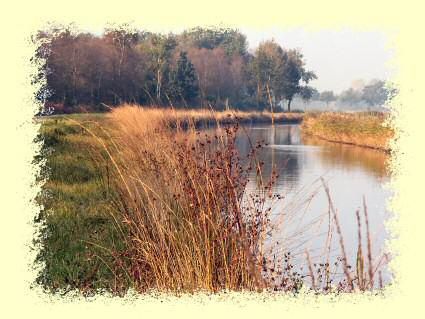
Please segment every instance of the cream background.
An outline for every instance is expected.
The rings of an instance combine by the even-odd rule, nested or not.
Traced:
[[[121,0],[116,2],[77,0],[73,1],[21,1],[3,2],[1,6],[1,90],[2,94],[1,155],[1,226],[1,317],[85,318],[98,316],[102,318],[133,317],[209,317],[214,318],[242,316],[249,317],[278,317],[291,316],[298,318],[337,317],[342,318],[377,317],[382,318],[421,317],[422,290],[424,286],[423,253],[424,234],[423,175],[424,152],[423,145],[424,128],[423,83],[425,51],[423,41],[424,19],[421,1],[299,1],[198,1],[133,1]],[[33,234],[32,219],[38,209],[30,201],[38,190],[33,184],[35,171],[30,162],[37,148],[32,142],[38,128],[31,121],[34,110],[30,99],[34,88],[29,83],[30,66],[28,60],[34,49],[29,44],[28,38],[32,32],[44,26],[47,21],[74,22],[83,29],[100,29],[109,21],[134,21],[136,26],[162,29],[223,23],[227,26],[240,26],[265,29],[272,28],[304,27],[311,30],[346,27],[358,30],[379,30],[394,35],[392,40],[395,50],[394,64],[398,70],[396,81],[400,84],[401,93],[394,104],[397,111],[395,122],[399,135],[394,187],[396,195],[391,204],[397,216],[392,225],[399,237],[392,245],[392,251],[398,254],[393,263],[397,280],[384,297],[342,296],[336,301],[329,297],[302,296],[298,298],[233,294],[229,296],[195,297],[147,297],[129,300],[100,296],[91,301],[56,297],[48,298],[38,290],[29,288],[35,272],[30,270],[34,253],[29,250]]]

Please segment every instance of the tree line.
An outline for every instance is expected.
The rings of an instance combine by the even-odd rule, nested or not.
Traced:
[[[145,105],[183,107],[209,107],[220,109],[229,107],[243,109],[272,109],[284,102],[286,108],[290,111],[292,99],[297,95],[307,99],[312,97],[314,89],[309,86],[310,81],[317,78],[314,72],[306,70],[304,58],[300,50],[283,48],[273,40],[264,41],[252,52],[248,52],[247,37],[236,29],[224,28],[195,28],[184,31],[179,34],[161,34],[133,29],[126,25],[105,28],[103,34],[99,35],[78,31],[71,26],[53,27],[38,32],[32,39],[38,46],[32,61],[38,64],[38,71],[34,76],[34,83],[42,84],[36,96],[45,107],[54,108],[56,113],[66,113],[77,112],[82,110],[97,111],[106,106],[114,106],[124,103],[135,103]]]
[[[339,94],[336,94],[332,91],[326,91],[318,92],[314,90],[310,98],[312,100],[321,101],[326,103],[328,107],[330,103],[335,102],[341,107],[347,107],[353,109],[357,109],[361,106],[374,107],[381,107],[393,97],[397,94],[398,91],[393,84],[378,79],[374,79],[366,83],[360,81],[356,87],[351,87],[343,91]]]

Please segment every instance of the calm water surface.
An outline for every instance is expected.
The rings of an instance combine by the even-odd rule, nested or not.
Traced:
[[[266,125],[245,127],[239,131],[237,146],[242,155],[250,150],[250,142],[265,141],[268,145],[263,148],[258,155],[259,159],[265,162],[262,176],[269,177],[274,167],[279,175],[273,192],[284,196],[282,200],[270,204],[272,208],[272,219],[276,228],[267,241],[269,245],[277,244],[281,252],[290,251],[293,256],[305,260],[305,250],[309,251],[313,262],[322,262],[329,249],[325,249],[327,240],[331,242],[330,261],[341,255],[339,240],[334,224],[330,219],[328,198],[324,190],[321,178],[328,184],[332,198],[333,204],[337,211],[347,253],[351,263],[354,267],[358,244],[358,231],[356,210],[360,210],[362,221],[362,238],[366,239],[363,210],[363,196],[366,201],[372,241],[372,249],[376,263],[383,252],[385,239],[389,237],[384,224],[388,217],[387,202],[392,193],[385,185],[390,181],[386,168],[387,155],[381,152],[359,147],[326,142],[301,136],[300,125]],[[248,193],[257,191],[254,171],[247,186]],[[389,275],[384,272],[384,280],[388,281]],[[366,252],[366,244],[364,240],[362,251]]]

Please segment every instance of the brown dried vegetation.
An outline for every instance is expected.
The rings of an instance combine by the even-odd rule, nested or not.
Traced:
[[[379,264],[372,264],[370,235],[367,230],[367,244],[366,255],[361,249],[361,226],[359,213],[359,247],[356,269],[352,269],[348,262],[336,211],[333,206],[328,188],[324,185],[329,200],[330,218],[335,224],[340,245],[342,258],[331,264],[328,259],[323,263],[313,264],[308,252],[302,265],[293,259],[290,252],[278,255],[264,247],[265,240],[271,229],[269,202],[281,200],[281,195],[273,193],[272,189],[277,176],[274,171],[268,180],[262,175],[262,163],[257,160],[256,155],[262,144],[252,144],[251,151],[246,158],[241,158],[235,144],[237,132],[240,128],[238,123],[222,127],[223,121],[233,115],[209,114],[206,110],[195,115],[189,113],[124,106],[114,109],[108,116],[109,129],[100,135],[91,130],[86,130],[101,144],[102,152],[97,152],[97,160],[108,164],[103,176],[105,184],[115,191],[111,204],[111,214],[121,235],[124,249],[110,252],[113,262],[107,265],[115,277],[114,291],[121,294],[130,286],[141,292],[153,291],[180,292],[235,290],[273,290],[297,292],[305,283],[317,292],[369,290],[374,288],[374,276],[379,270]],[[250,171],[256,171],[257,192],[248,194],[245,189]],[[214,119],[218,129],[212,135],[198,130],[196,126]],[[345,278],[335,276],[341,263]],[[364,204],[364,217],[368,228],[367,211]]]

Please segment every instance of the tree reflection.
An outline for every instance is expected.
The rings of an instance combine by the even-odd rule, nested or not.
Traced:
[[[275,184],[277,188],[285,186],[285,189],[290,190],[298,187],[300,171],[300,150],[293,146],[300,145],[301,141],[300,139],[299,126],[293,125],[275,125],[277,126],[255,127],[247,127],[241,130],[237,144],[237,146],[242,156],[246,156],[251,149],[250,142],[254,145],[259,142],[266,143],[266,146],[259,151],[257,155],[258,160],[264,162],[262,176],[267,180],[272,174],[275,169],[279,176]],[[253,172],[251,177],[255,180],[255,172]],[[255,184],[251,184],[247,187],[255,187]],[[251,183],[256,183],[252,179]]]

